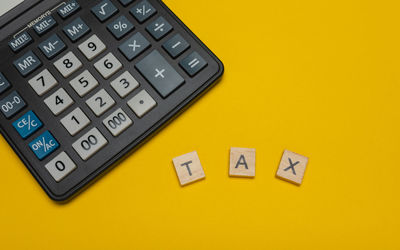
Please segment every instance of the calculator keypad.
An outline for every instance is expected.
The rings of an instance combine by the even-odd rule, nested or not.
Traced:
[[[139,32],[137,33],[131,37],[121,45],[119,46],[119,50],[123,53],[126,58],[131,61],[135,58],[145,50],[150,47],[150,42]]]
[[[48,163],[45,166],[45,167],[56,182],[60,182],[63,179],[75,169],[78,167],[76,165],[69,156],[63,151]]]
[[[75,109],[70,113],[60,120],[61,123],[66,129],[70,134],[72,136],[74,136],[90,124],[90,120],[89,119],[82,110],[79,107]]]
[[[112,22],[107,25],[107,29],[113,34],[116,39],[120,39],[121,38],[133,29],[134,29],[134,25],[124,16],[120,16],[120,17],[116,19]]]
[[[137,80],[127,71],[124,72],[110,83],[112,87],[117,93],[121,98],[124,98],[128,95],[139,86],[139,84]]]
[[[154,39],[159,40],[168,34],[173,29],[171,25],[162,17],[159,17],[149,25],[146,28],[147,31],[151,34]]]
[[[14,60],[14,65],[20,73],[23,76],[27,76],[27,75],[35,70],[42,65],[42,63],[39,59],[32,51],[28,51],[27,53],[15,61]]]
[[[26,105],[25,101],[22,98],[17,92],[18,91],[14,91],[4,98],[5,99],[0,100],[0,104],[1,110],[3,114],[6,118],[10,118],[24,108]]]
[[[84,96],[99,85],[98,81],[92,75],[87,69],[80,74],[72,80],[71,79],[70,84],[79,96],[82,97]]]
[[[71,0],[66,3],[58,8],[57,11],[61,18],[65,19],[72,15],[80,9],[80,5],[78,4],[76,0]]]
[[[102,1],[91,9],[92,11],[99,20],[100,21],[102,22],[108,19],[116,13],[118,12],[118,9],[108,0],[104,0]]]
[[[43,42],[39,44],[39,48],[45,56],[49,59],[53,58],[54,57],[63,51],[66,47],[65,43],[60,39],[58,35],[54,34],[52,36],[47,39]]]
[[[100,116],[112,107],[115,103],[115,102],[111,96],[103,89],[99,91],[94,95],[86,101],[86,103],[96,116]]]
[[[87,160],[97,152],[109,143],[108,142],[106,138],[105,138],[97,128],[93,128],[72,144],[72,146],[74,149],[82,159],[83,160]]]
[[[81,38],[82,37],[89,32],[90,32],[90,29],[88,25],[80,18],[76,18],[75,20],[63,28],[64,33],[68,36],[71,41],[74,42]]]
[[[91,37],[81,44],[78,47],[83,54],[84,54],[86,58],[90,61],[96,57],[100,54],[105,50],[106,50],[106,46],[96,35],[92,35]]]
[[[139,23],[143,23],[144,22],[151,17],[157,12],[156,10],[148,1],[144,0],[143,0],[132,8],[130,11],[131,13],[136,19]]]
[[[47,106],[52,112],[53,114],[57,116],[58,115],[73,104],[74,102],[73,100],[67,93],[63,88],[61,88],[44,100],[44,101]]]
[[[128,101],[128,104],[130,108],[134,111],[136,115],[140,118],[142,117],[157,105],[156,101],[144,90],[143,90],[138,93],[138,94]]]
[[[49,71],[48,69],[45,69],[37,75],[32,78],[28,82],[33,89],[37,94],[37,95],[41,96],[48,92],[50,90],[57,85],[57,81],[54,77]]]
[[[27,138],[41,128],[43,124],[42,123],[33,111],[29,111],[19,118],[14,122],[13,121],[13,126],[23,139]]]
[[[82,67],[82,62],[76,57],[74,53],[70,51],[65,55],[59,59],[54,63],[54,65],[57,69],[64,77],[65,78],[67,78],[72,74]]]
[[[106,118],[103,121],[104,126],[107,128],[114,137],[118,136],[120,134],[133,124],[133,122],[125,112],[120,108],[119,108],[111,114]]]
[[[29,146],[38,159],[41,160],[45,158],[58,148],[60,146],[58,142],[49,131],[45,131],[45,132],[35,139],[29,144]]]
[[[106,79],[110,78],[112,75],[122,68],[122,64],[120,62],[112,53],[108,53],[107,55],[94,64],[94,66],[99,73]]]

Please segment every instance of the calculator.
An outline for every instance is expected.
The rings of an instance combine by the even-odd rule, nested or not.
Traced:
[[[0,117],[1,133],[51,199],[58,201],[68,200],[110,169],[159,130],[220,79],[223,73],[223,64],[174,14],[161,0],[24,0],[19,4],[0,17]]]

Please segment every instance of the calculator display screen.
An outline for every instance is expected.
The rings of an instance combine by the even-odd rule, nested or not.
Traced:
[[[1,0],[0,7],[0,16],[1,16],[9,11],[24,1],[25,0]]]

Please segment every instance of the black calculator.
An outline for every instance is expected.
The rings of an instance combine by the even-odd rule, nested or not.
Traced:
[[[0,117],[2,134],[49,196],[56,201],[66,201],[104,173],[136,148],[214,84],[223,75],[223,65],[217,57],[159,0],[25,0],[0,17]]]

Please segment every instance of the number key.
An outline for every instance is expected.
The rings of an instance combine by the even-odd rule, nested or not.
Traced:
[[[71,51],[69,52],[54,63],[54,65],[57,69],[64,77],[65,78],[69,77],[72,74],[79,69],[79,68],[83,66],[81,62]]]
[[[120,108],[119,108],[105,119],[104,118],[103,123],[107,129],[111,132],[113,136],[117,136],[127,129],[128,127],[132,125],[132,121],[124,111]]]
[[[88,125],[90,124],[90,120],[89,119],[79,107],[60,120],[62,124],[73,137]]]
[[[119,61],[112,53],[108,53],[107,55],[94,64],[94,66],[99,73],[106,79],[107,79],[120,69],[122,68],[122,64]]]
[[[54,178],[56,182],[60,182],[63,179],[75,169],[77,168],[76,164],[72,161],[70,157],[63,151],[52,160],[48,163],[45,166],[45,167],[53,178]]]
[[[78,47],[82,53],[86,56],[86,58],[90,61],[100,54],[101,53],[106,49],[106,45],[95,35],[92,35],[91,37],[81,44]]]
[[[55,86],[56,86],[58,82],[57,81],[51,73],[46,69],[28,81],[30,85],[39,96],[41,96],[48,92],[50,90]]]
[[[54,115],[58,115],[74,103],[72,99],[63,88],[61,88],[44,100],[45,103],[52,112]]]
[[[127,71],[126,71],[110,83],[112,84],[111,85],[121,98],[124,98],[135,89],[139,86],[139,84],[135,78]]]
[[[93,128],[79,139],[71,145],[74,149],[83,160],[87,160],[100,150],[109,143],[106,139],[97,128]]]
[[[81,97],[85,96],[85,95],[97,86],[99,85],[98,81],[94,78],[92,74],[87,70],[85,70],[75,78],[74,79],[70,81],[70,84],[78,94]]]
[[[86,103],[89,107],[95,114],[96,116],[100,116],[112,107],[115,103],[115,102],[109,94],[103,89],[102,89],[86,101]]]

